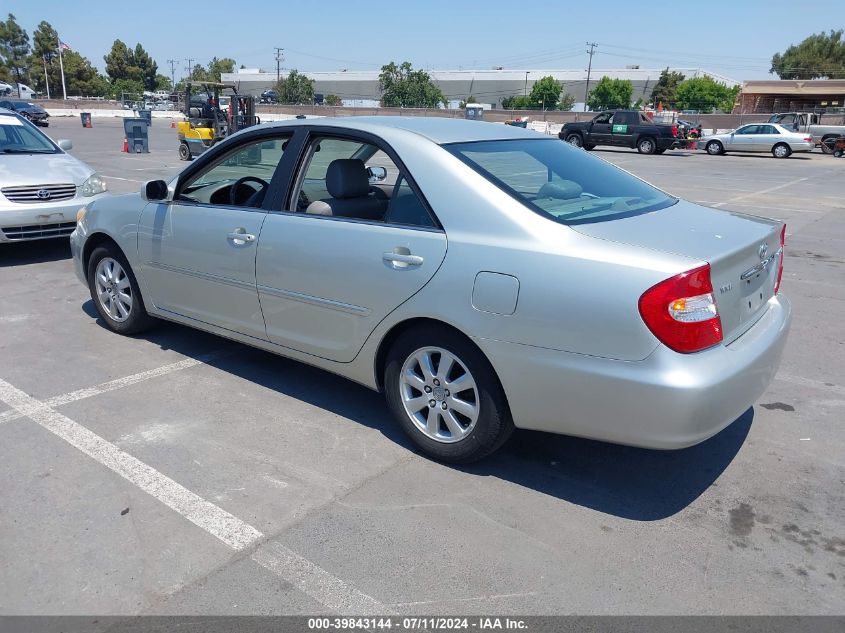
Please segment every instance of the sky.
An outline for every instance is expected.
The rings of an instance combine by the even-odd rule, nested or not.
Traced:
[[[168,60],[174,59],[177,80],[184,74],[189,58],[204,65],[214,56],[234,58],[238,65],[276,70],[275,47],[283,47],[282,68],[304,71],[335,70],[377,70],[388,61],[411,61],[415,67],[441,70],[502,67],[517,69],[587,69],[586,41],[597,43],[592,69],[612,69],[638,63],[642,68],[699,67],[738,81],[768,78],[771,56],[812,33],[845,27],[843,0],[814,0],[805,11],[800,0],[712,0],[708,2],[678,4],[623,1],[577,2],[534,0],[530,2],[491,0],[476,2],[449,0],[360,2],[329,0],[296,2],[255,0],[234,7],[235,1],[85,0],[74,2],[51,0],[3,0],[0,13],[11,12],[30,35],[42,19],[51,23],[65,43],[103,70],[103,57],[117,38],[132,46],[140,42],[158,63],[160,73],[171,75]]]

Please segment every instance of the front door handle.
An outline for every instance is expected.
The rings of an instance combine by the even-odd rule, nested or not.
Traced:
[[[241,244],[250,243],[255,241],[255,235],[251,234],[245,233],[243,229],[239,229],[234,231],[227,234],[227,238],[232,241],[236,244]]]
[[[383,261],[394,264],[395,267],[421,266],[424,262],[423,257],[416,255],[396,253],[394,252],[383,253]]]

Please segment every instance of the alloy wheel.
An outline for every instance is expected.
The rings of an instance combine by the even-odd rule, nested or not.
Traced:
[[[405,412],[418,430],[427,437],[442,443],[454,443],[466,438],[473,430],[479,418],[480,398],[475,380],[465,364],[456,356],[447,350],[439,347],[425,347],[412,352],[403,364],[399,378],[399,387],[401,399]]]
[[[124,322],[131,314],[133,303],[132,289],[127,273],[115,259],[106,256],[98,263],[95,273],[95,287],[97,296],[103,309],[110,318],[117,322]]]

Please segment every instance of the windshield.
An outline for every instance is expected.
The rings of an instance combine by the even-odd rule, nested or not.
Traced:
[[[444,147],[506,192],[523,202],[533,210],[560,223],[571,225],[603,221],[645,213],[673,205],[677,200],[622,170],[577,148],[553,139],[523,139],[448,144]]]
[[[19,153],[23,154],[40,153],[59,153],[60,151],[44,134],[29,124],[22,121],[17,117],[11,116],[0,116],[0,154],[8,154]]]

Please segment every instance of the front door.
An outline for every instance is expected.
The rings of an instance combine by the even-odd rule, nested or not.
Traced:
[[[284,212],[268,214],[260,235],[256,271],[258,290],[269,340],[280,345],[339,362],[352,361],[378,323],[426,284],[441,264],[446,252],[446,239],[409,176],[373,139],[356,139],[314,135],[310,140],[291,199],[297,201]],[[386,173],[366,167],[384,166]],[[374,182],[374,171],[380,174],[380,181]]]
[[[612,143],[611,123],[613,116],[613,112],[605,112],[596,116],[591,123],[590,134],[590,143],[596,144],[607,145]]]
[[[755,124],[744,126],[736,130],[731,136],[729,144],[729,149],[736,151],[755,151],[756,136],[759,126]]]
[[[255,282],[255,263],[257,240],[266,216],[263,206],[271,186],[271,181],[284,151],[285,138],[264,138],[243,143],[189,172],[184,181],[180,179],[172,202],[149,203],[142,212],[138,233],[139,257],[148,299],[159,309],[262,339],[267,339]]]

